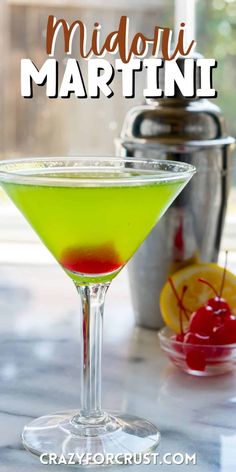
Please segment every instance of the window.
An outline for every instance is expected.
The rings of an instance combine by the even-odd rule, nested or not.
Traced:
[[[143,100],[140,92],[133,101],[122,99],[117,92],[114,97],[109,100],[101,97],[100,101],[75,99],[65,100],[48,100],[45,96],[45,91],[38,88],[34,100],[25,100],[20,97],[19,86],[19,66],[21,58],[29,57],[38,65],[46,59],[45,46],[45,31],[48,15],[53,13],[57,18],[62,17],[67,19],[70,24],[75,18],[80,18],[91,28],[96,20],[100,22],[106,35],[117,27],[121,15],[125,14],[131,18],[130,25],[130,32],[139,30],[148,33],[158,21],[163,24],[171,24],[173,13],[173,0],[122,0],[118,2],[114,0],[105,3],[100,0],[45,0],[41,1],[31,0],[11,0],[1,7],[4,14],[4,49],[4,59],[5,69],[3,86],[4,108],[4,120],[1,127],[0,153],[5,156],[38,155],[69,155],[101,153],[112,154],[114,150],[114,138],[119,134],[125,114],[131,106]],[[116,84],[117,90],[120,85],[118,78]],[[139,89],[143,88],[141,82]]]
[[[214,0],[206,1],[198,0],[197,5],[197,27],[198,49],[205,57],[215,57],[218,61],[218,66],[214,73],[215,81],[215,88],[219,91],[216,103],[222,108],[226,121],[227,129],[228,133],[235,137],[236,135],[236,122],[235,118],[236,100],[235,86],[236,78],[236,2],[231,0]],[[231,262],[234,256],[232,252],[236,250],[235,236],[236,210],[236,167],[233,160],[232,176],[233,188],[231,189],[226,222],[225,235],[223,241],[222,249],[229,249],[232,253]]]

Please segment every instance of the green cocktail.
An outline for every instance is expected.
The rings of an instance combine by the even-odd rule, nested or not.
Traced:
[[[67,186],[63,185],[55,186],[28,185],[17,183],[7,183],[2,186],[58,261],[73,279],[83,284],[88,281],[100,282],[106,280],[111,280],[121,268],[130,258],[146,237],[157,222],[162,214],[185,185],[185,180],[152,182],[148,185],[133,184],[134,175],[137,180],[141,175],[129,171],[110,176],[111,186],[102,186],[102,179],[109,177],[105,174],[98,175],[101,180],[99,186]],[[112,185],[112,180],[126,178],[127,186]],[[73,173],[67,173],[67,178],[80,180],[80,175]],[[39,178],[46,175],[39,172],[32,175]],[[66,175],[58,173],[57,178],[62,179]],[[92,178],[91,174],[82,176]]]
[[[120,158],[40,158],[4,162],[0,164],[0,183],[52,253],[74,282],[81,297],[82,304],[81,331],[83,341],[81,345],[81,369],[82,373],[80,410],[69,411],[45,416],[34,420],[23,429],[23,445],[35,454],[52,454],[59,459],[63,455],[68,461],[72,454],[79,464],[81,456],[85,457],[85,465],[96,465],[95,457],[103,455],[104,459],[113,457],[113,464],[126,462],[126,454],[133,457],[155,450],[161,436],[156,427],[148,421],[128,414],[107,413],[101,409],[101,375],[102,323],[105,295],[112,279],[120,270],[144,240],[161,216],[191,178],[195,169],[187,164],[168,161]]]

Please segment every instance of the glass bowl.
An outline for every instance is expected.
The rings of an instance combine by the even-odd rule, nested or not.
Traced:
[[[189,374],[197,376],[211,376],[223,374],[232,370],[236,364],[236,344],[218,345],[204,345],[178,342],[172,339],[174,332],[167,327],[161,329],[158,334],[162,350],[165,351],[170,360],[181,370]]]

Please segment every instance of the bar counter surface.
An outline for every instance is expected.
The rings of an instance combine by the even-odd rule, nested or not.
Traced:
[[[150,472],[157,470],[208,472],[236,472],[236,373],[210,378],[194,378],[177,370],[160,350],[156,332],[134,327],[134,317],[130,297],[126,269],[112,283],[107,296],[107,304],[105,310],[103,372],[103,405],[105,409],[121,410],[149,419],[159,427],[163,438],[156,452],[160,454],[158,462],[162,462],[165,453],[197,454],[197,464],[183,464],[141,465],[138,470]],[[31,472],[53,470],[58,466],[41,465],[39,458],[24,451],[20,437],[23,426],[33,418],[49,413],[78,408],[80,395],[78,354],[79,350],[79,300],[73,285],[60,268],[53,264],[0,264],[0,472]],[[60,472],[73,470],[75,466],[60,465]],[[127,466],[121,466],[113,470],[125,471]]]

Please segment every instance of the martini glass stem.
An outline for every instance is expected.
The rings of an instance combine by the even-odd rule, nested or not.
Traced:
[[[103,316],[105,296],[110,283],[102,283],[100,284],[92,284],[85,286],[76,286],[81,298],[82,304],[82,317],[83,323],[82,330],[83,334],[82,353],[82,372],[81,395],[81,400],[82,406],[79,417],[79,422],[84,421],[95,421],[104,416],[101,407],[101,373],[102,351]]]

